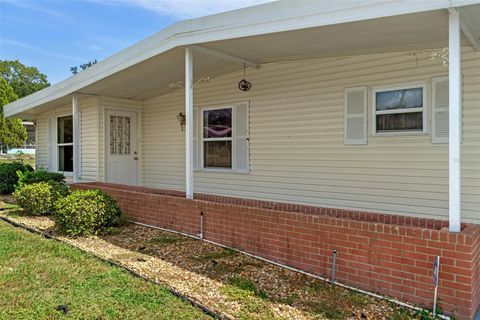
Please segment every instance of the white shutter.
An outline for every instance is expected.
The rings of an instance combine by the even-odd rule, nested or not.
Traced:
[[[193,170],[198,171],[199,169],[198,163],[199,155],[199,136],[200,132],[199,123],[199,118],[198,114],[199,112],[199,108],[195,107],[193,109]]]
[[[55,153],[56,138],[55,129],[56,127],[54,118],[48,118],[48,132],[47,136],[48,158],[48,171],[55,171],[55,161],[56,161],[55,157],[56,151]]]
[[[432,79],[432,143],[448,143],[449,137],[449,84],[448,77],[438,77]]]
[[[235,155],[235,164],[234,171],[238,173],[249,173],[249,107],[249,102],[241,102],[236,104],[234,109],[235,113],[234,143],[233,145],[235,149],[233,154]]]
[[[368,94],[367,87],[358,87],[354,88],[345,89],[345,100],[344,123],[344,143],[353,145],[358,144],[367,144],[367,96]]]

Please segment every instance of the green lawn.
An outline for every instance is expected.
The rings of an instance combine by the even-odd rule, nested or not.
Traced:
[[[16,161],[22,161],[26,163],[32,165],[30,166],[35,167],[35,157],[30,155],[23,155],[21,156],[16,156],[12,157],[8,156],[9,157],[4,156],[0,156],[0,163],[8,163]]]
[[[0,319],[165,319],[207,319],[208,317],[197,309],[175,297],[164,288],[134,277],[122,269],[111,266],[70,246],[32,234],[21,229],[15,228],[0,220]],[[63,304],[69,305],[69,312],[67,316],[54,308]]]

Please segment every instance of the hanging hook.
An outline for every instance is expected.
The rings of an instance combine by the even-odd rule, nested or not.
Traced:
[[[244,62],[243,73],[244,71],[244,76],[242,80],[238,83],[238,86],[239,90],[244,91],[244,92],[248,91],[252,88],[252,84],[245,79],[246,77],[246,62]]]

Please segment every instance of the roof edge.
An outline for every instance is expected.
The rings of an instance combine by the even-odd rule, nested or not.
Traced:
[[[312,2],[307,0],[297,1],[294,7],[287,1],[278,1],[199,18],[180,21],[173,24],[153,35],[101,61],[97,64],[56,84],[4,106],[5,117],[11,117],[73,93],[85,87],[125,69],[162,53],[178,47],[213,41],[302,29],[406,14],[450,8],[480,3],[480,0],[446,0],[428,1],[406,0],[378,0],[362,2],[352,0],[339,2],[323,1]]]

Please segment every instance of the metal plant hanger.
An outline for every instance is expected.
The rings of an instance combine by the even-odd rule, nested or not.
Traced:
[[[245,76],[246,70],[246,64],[244,61],[244,65],[243,72],[244,70],[244,75],[243,79],[239,81],[238,86],[239,90],[244,91],[244,92],[249,91],[252,87],[252,83],[248,81],[245,79],[246,75]]]

